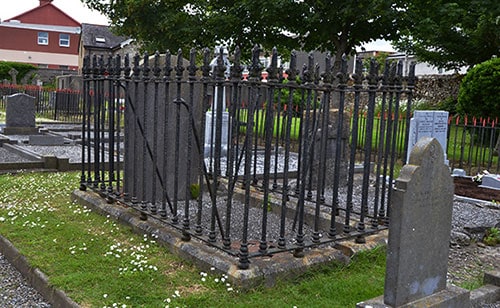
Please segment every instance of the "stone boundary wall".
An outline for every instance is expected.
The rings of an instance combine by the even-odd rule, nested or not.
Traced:
[[[419,76],[415,87],[414,98],[416,101],[423,100],[429,103],[433,106],[450,99],[456,101],[458,97],[458,94],[461,81],[465,75],[454,74],[452,75],[431,75]]]

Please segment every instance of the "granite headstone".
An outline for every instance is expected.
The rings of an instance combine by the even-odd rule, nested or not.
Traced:
[[[423,137],[415,145],[411,153],[409,163],[402,168],[400,175],[396,181],[391,200],[391,207],[385,284],[383,302],[382,297],[366,302],[358,304],[358,307],[451,307],[460,308],[471,307],[469,295],[469,291],[447,284],[447,270],[454,190],[453,181],[448,168],[444,163],[444,154],[442,148],[437,139],[429,137]]]
[[[6,126],[4,129],[4,134],[9,135],[13,135],[17,134],[21,135],[26,134],[36,134],[38,131],[35,124],[35,98],[23,93],[18,93],[7,97],[6,112]]]

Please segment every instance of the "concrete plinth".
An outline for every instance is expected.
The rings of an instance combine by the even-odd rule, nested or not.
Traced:
[[[448,284],[447,288],[424,298],[398,306],[391,306],[384,303],[384,296],[380,296],[376,298],[356,304],[356,308],[417,308],[421,307],[432,308],[472,308],[470,300],[470,291]]]

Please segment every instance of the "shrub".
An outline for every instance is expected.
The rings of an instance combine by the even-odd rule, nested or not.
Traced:
[[[298,116],[299,114],[298,108],[301,107],[305,107],[303,101],[303,92],[298,89],[296,89],[293,93],[292,97],[293,113],[292,111],[293,116]],[[289,95],[290,91],[289,88],[285,87],[280,89],[274,93],[274,101],[278,103],[278,96],[280,95],[282,109],[287,104],[287,108],[291,108],[288,106],[289,102]],[[284,79],[281,83],[286,84],[290,81],[288,79]],[[296,81],[299,86],[301,83],[300,79],[297,77]]]
[[[457,109],[457,100],[452,97],[450,97],[442,101],[437,104],[437,109],[439,110],[443,110],[447,111],[452,115],[456,114],[457,112],[456,107]]]
[[[462,81],[459,92],[458,99],[457,111],[462,114],[479,117],[488,117],[492,118],[496,117],[500,117],[500,98],[497,93],[500,93],[500,83],[498,82],[500,79],[500,58],[494,58],[475,66],[468,72]]]
[[[30,71],[37,70],[37,67],[31,64],[21,63],[14,62],[0,61],[0,80],[5,80],[3,79],[11,80],[11,76],[9,75],[9,71],[13,68],[18,71],[17,80],[18,84]]]

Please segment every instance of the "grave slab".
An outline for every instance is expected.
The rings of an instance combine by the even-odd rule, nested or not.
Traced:
[[[28,143],[31,145],[51,146],[64,145],[65,143],[65,138],[62,136],[42,135],[31,135],[30,134]]]
[[[479,187],[492,189],[499,190],[500,190],[500,175],[496,175],[488,174],[490,175],[484,175],[482,178],[482,182],[480,186],[479,184]]]
[[[453,176],[464,177],[467,175],[465,170],[464,169],[454,168],[452,174]]]

